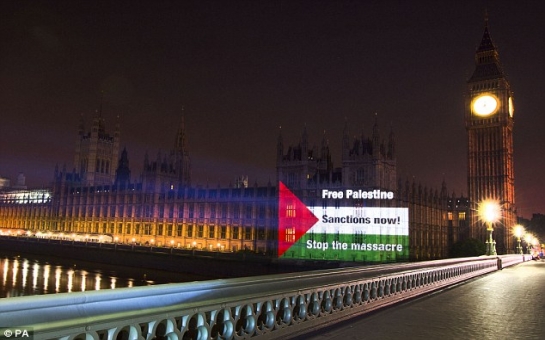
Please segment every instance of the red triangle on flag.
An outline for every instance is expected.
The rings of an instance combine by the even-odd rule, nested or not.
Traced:
[[[299,198],[298,198],[281,182],[279,182],[279,196],[278,219],[278,256],[280,257],[310,229],[319,220]]]

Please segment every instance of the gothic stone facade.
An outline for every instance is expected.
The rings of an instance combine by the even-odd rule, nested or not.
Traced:
[[[114,242],[218,251],[235,251],[246,250],[275,256],[276,252],[278,214],[277,210],[278,198],[276,183],[263,186],[207,187],[191,184],[190,161],[185,140],[185,130],[183,122],[175,138],[174,150],[167,155],[158,155],[154,162],[145,157],[143,173],[138,181],[131,181],[127,150],[122,151],[113,180],[109,183],[98,181],[90,183],[92,177],[77,169],[71,171],[55,169],[53,186],[40,196],[32,198],[33,191],[3,192],[0,196],[0,226],[4,229],[68,235],[109,235]],[[335,168],[325,135],[318,151],[310,147],[306,128],[299,144],[285,147],[280,133],[277,146],[277,179],[283,181],[298,197],[310,204],[335,204],[317,197],[321,188],[346,188],[377,189],[394,191],[396,199],[388,203],[382,202],[377,204],[409,208],[410,256],[413,260],[447,258],[450,246],[464,236],[465,210],[460,212],[453,208],[454,195],[448,195],[444,183],[440,190],[432,190],[413,183],[396,180],[395,139],[391,131],[386,142],[381,139],[377,120],[370,137],[349,138],[348,123],[343,134],[341,167]],[[78,159],[90,159],[81,148]],[[362,201],[353,201],[340,204],[369,204]],[[104,126],[97,125],[100,132],[105,136]]]

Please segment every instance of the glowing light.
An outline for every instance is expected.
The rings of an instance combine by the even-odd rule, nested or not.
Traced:
[[[515,236],[516,237],[520,239],[523,235],[524,235],[525,231],[524,227],[521,225],[515,225],[513,229],[513,233]]]
[[[473,109],[476,114],[480,116],[488,116],[495,112],[498,106],[498,102],[497,101],[493,96],[489,95],[483,95],[474,100],[473,105]]]
[[[101,280],[102,280],[99,274],[96,274],[95,277],[95,290],[97,290],[97,291],[101,289]]]
[[[501,216],[501,207],[498,201],[494,200],[485,200],[480,203],[478,211],[480,218],[487,223],[492,224],[497,222]]]

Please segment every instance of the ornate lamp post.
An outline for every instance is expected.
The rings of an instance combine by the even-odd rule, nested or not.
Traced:
[[[498,201],[492,200],[486,200],[481,202],[478,212],[481,219],[486,223],[487,227],[486,255],[497,255],[496,248],[496,243],[493,238],[493,224],[498,221],[501,215],[501,207]]]
[[[517,248],[516,253],[521,254],[523,254],[523,252],[521,244],[521,238],[524,234],[524,227],[521,225],[515,225],[515,226],[513,230],[514,235],[517,239]]]
[[[531,254],[532,246],[532,244],[534,237],[532,234],[527,233],[526,235],[525,233],[524,240],[525,240],[527,244],[527,248],[528,254]]]
[[[536,253],[537,253],[536,257],[539,258],[540,244],[539,239],[538,241],[537,237],[534,237],[532,241],[533,248],[532,249],[536,248]]]

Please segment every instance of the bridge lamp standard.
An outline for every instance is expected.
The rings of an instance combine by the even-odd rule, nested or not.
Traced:
[[[534,237],[532,241],[532,245],[533,245],[532,249],[536,248],[536,252],[539,252],[540,250],[540,241],[536,238],[538,237]]]
[[[521,244],[521,239],[525,232],[524,227],[521,225],[519,224],[514,226],[513,231],[514,236],[517,238],[517,253],[519,254],[523,254],[523,252]]]
[[[493,239],[493,224],[499,220],[501,216],[501,207],[498,201],[492,200],[484,200],[479,204],[478,213],[481,219],[486,223],[487,227],[486,255],[497,255],[496,248],[496,243]]]
[[[527,248],[528,254],[531,254],[533,239],[534,241],[534,236],[532,234],[528,233],[526,235],[525,233],[524,240],[525,240],[527,244]]]

